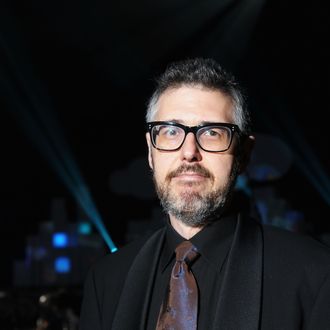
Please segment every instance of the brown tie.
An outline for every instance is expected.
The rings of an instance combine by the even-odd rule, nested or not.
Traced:
[[[184,241],[175,248],[176,256],[176,261],[173,267],[170,280],[167,296],[161,307],[160,313],[158,319],[156,330],[190,330],[197,329],[198,297],[198,288],[194,276],[188,267],[199,254],[190,241]]]

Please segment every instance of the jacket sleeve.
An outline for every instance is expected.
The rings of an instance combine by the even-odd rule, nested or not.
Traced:
[[[311,330],[330,330],[330,274],[328,274],[322,284],[315,299],[315,300],[311,314],[310,320],[306,329]]]
[[[101,330],[101,322],[100,303],[97,294],[93,269],[88,272],[84,285],[83,297],[80,314],[79,326],[79,330]]]

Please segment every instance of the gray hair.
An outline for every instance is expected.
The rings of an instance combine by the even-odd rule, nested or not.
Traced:
[[[200,86],[207,89],[214,90],[219,90],[230,98],[233,104],[233,114],[234,124],[238,125],[243,134],[248,134],[250,130],[250,116],[245,105],[245,97],[240,86],[235,79],[233,75],[223,69],[215,60],[207,58],[195,58],[171,63],[166,69],[164,73],[156,80],[156,87],[147,105],[146,120],[148,122],[154,119],[158,109],[158,102],[160,97],[166,90],[178,88],[182,86]]]

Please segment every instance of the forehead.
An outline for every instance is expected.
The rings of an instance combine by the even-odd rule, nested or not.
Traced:
[[[227,122],[229,123],[233,121],[233,109],[231,100],[228,96],[217,90],[212,90],[197,86],[182,86],[177,88],[166,90],[159,98],[157,110],[154,120],[166,121],[175,120],[190,125],[197,125],[202,122]]]

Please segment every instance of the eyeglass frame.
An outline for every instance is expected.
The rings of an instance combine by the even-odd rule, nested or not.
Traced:
[[[151,142],[154,148],[161,151],[166,151],[170,152],[179,150],[185,142],[186,137],[188,133],[192,132],[195,138],[197,145],[204,151],[214,153],[224,152],[230,149],[235,131],[239,136],[243,136],[242,132],[238,125],[230,123],[215,122],[210,122],[203,124],[195,126],[187,126],[177,122],[169,121],[153,121],[146,123],[147,130],[149,133]],[[217,151],[208,150],[203,148],[200,144],[198,140],[196,135],[199,130],[203,128],[208,126],[215,127],[225,127],[230,128],[231,135],[229,144],[227,148],[223,150]],[[169,125],[178,127],[182,129],[185,133],[182,143],[177,148],[173,149],[168,149],[158,148],[153,141],[152,132],[153,127],[159,125]]]

